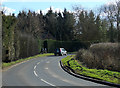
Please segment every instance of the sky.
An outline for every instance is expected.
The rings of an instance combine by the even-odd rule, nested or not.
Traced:
[[[77,6],[81,5],[84,8],[88,10],[93,9],[93,10],[99,7],[104,4],[108,4],[116,0],[0,0],[0,2],[2,5],[2,10],[4,7],[5,11],[5,14],[8,15],[11,13],[15,13],[16,15],[20,12],[18,11],[27,10],[36,11],[34,12],[39,13],[40,10],[42,10],[43,14],[47,13],[47,12],[49,9],[51,5],[53,11],[61,12],[65,11],[64,10],[65,7],[68,11],[72,12],[73,10],[72,6],[79,5]]]

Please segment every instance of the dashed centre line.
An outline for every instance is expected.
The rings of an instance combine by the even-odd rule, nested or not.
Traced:
[[[34,66],[34,69],[36,69],[36,66]]]
[[[48,60],[46,63],[50,63]]]
[[[44,68],[47,69],[49,68]]]
[[[38,76],[37,73],[34,71],[35,76],[39,77]]]
[[[40,62],[38,62],[37,65],[34,66],[34,75],[38,78],[40,78],[36,72],[35,70],[38,64],[40,64]],[[48,82],[43,79],[39,79],[42,81],[47,84],[51,86],[57,86],[55,85],[54,85]],[[49,61],[46,63],[51,63]],[[47,69],[49,68],[44,68]]]
[[[41,63],[39,62],[38,62],[37,65]]]

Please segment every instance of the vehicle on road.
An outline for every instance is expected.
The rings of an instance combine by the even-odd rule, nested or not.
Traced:
[[[63,48],[56,48],[54,54],[55,56],[58,55],[60,56],[67,55],[67,51]]]

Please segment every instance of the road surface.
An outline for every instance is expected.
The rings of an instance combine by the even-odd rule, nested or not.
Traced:
[[[102,86],[107,87],[107,86],[100,84],[85,80],[78,78],[75,77],[69,74],[63,70],[60,66],[59,61],[66,56],[49,56],[47,57],[42,57],[34,59],[32,59],[28,61],[15,66],[2,72],[2,77],[3,75],[2,82],[3,86]]]

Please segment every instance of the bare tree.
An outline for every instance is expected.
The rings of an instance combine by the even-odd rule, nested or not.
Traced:
[[[120,42],[120,1],[116,2],[116,16],[115,14],[116,18],[117,25],[118,35],[118,42]]]
[[[113,25],[115,24],[113,24],[115,21],[115,13],[116,9],[115,11],[115,5],[113,4],[109,4],[111,5],[105,5],[101,7],[102,14],[103,12],[106,16],[106,20],[107,19],[109,23],[110,37],[110,42],[114,42],[113,37],[113,31],[112,33],[113,29]]]
[[[105,14],[107,19],[109,23],[110,28],[109,26],[110,32],[110,41],[113,42],[113,31],[112,33],[113,30],[114,24],[118,31],[118,35],[117,33],[118,39],[117,39],[119,43],[120,41],[120,1],[118,0],[118,1],[112,4],[102,6],[101,8],[101,12]]]
[[[0,13],[5,14],[6,10],[4,4],[3,6],[1,2],[0,5]]]

